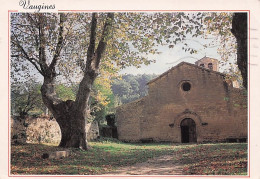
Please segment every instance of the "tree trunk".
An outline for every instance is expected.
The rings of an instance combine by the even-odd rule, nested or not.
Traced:
[[[67,148],[73,147],[71,148],[80,148],[86,151],[88,147],[87,142],[86,124],[85,113],[86,106],[79,109],[75,102],[71,100],[63,101],[55,97],[54,84],[54,80],[50,78],[45,78],[41,89],[42,97],[44,103],[52,113],[54,117],[59,125],[61,132],[61,140],[59,146]],[[89,90],[85,89],[85,96],[86,96],[84,105],[87,105],[90,93],[90,88]]]
[[[56,106],[56,111],[61,111],[62,113],[57,116],[56,119],[60,127],[61,131],[61,141],[59,145],[61,147],[70,148],[68,147],[79,148],[85,150],[87,150],[87,137],[86,130],[85,125],[86,127],[86,122],[85,117],[82,111],[75,109],[75,105],[73,101],[69,100],[68,101],[60,103],[60,104]]]
[[[104,25],[102,35],[100,40],[96,49],[95,48],[96,33],[97,23],[97,14],[93,12],[92,17],[91,26],[90,43],[88,49],[88,53],[87,57],[86,66],[83,78],[79,85],[79,89],[77,93],[75,101],[70,100],[64,101],[61,100],[56,97],[55,90],[54,86],[55,86],[54,80],[56,76],[55,70],[55,66],[59,55],[55,56],[52,62],[48,67],[46,63],[43,63],[47,66],[43,70],[44,82],[41,88],[42,99],[44,103],[52,113],[59,125],[61,130],[61,141],[59,145],[60,147],[73,148],[80,148],[86,151],[88,147],[87,143],[86,122],[86,112],[88,108],[88,105],[90,94],[94,81],[98,75],[99,68],[101,57],[105,50],[106,46],[106,42],[105,37],[109,36],[109,30],[112,25],[112,21],[114,16],[113,13],[108,13],[107,19]],[[61,25],[60,32],[60,36],[59,40],[58,47],[61,47],[62,39],[63,41],[62,34],[63,29]],[[43,57],[43,61],[46,62],[46,61]],[[57,50],[58,55],[59,50]]]
[[[108,13],[104,24],[103,25],[102,29],[98,29],[100,27],[97,23],[98,13],[92,13],[91,27],[90,29],[89,44],[87,52],[87,57],[84,70],[84,75],[82,81],[80,82],[79,89],[77,93],[75,101],[69,100],[63,101],[56,96],[55,89],[55,77],[57,76],[55,68],[61,59],[62,50],[66,44],[64,40],[67,35],[64,30],[66,20],[68,16],[63,13],[59,13],[59,24],[57,28],[47,28],[48,20],[49,17],[42,13],[38,13],[33,15],[27,14],[26,18],[28,21],[30,30],[33,35],[28,34],[29,39],[35,39],[35,42],[32,44],[38,52],[38,55],[27,53],[28,46],[23,46],[15,31],[12,31],[12,45],[16,46],[22,55],[21,58],[24,58],[33,65],[38,72],[45,78],[41,90],[42,98],[43,102],[53,115],[59,125],[61,130],[62,138],[59,146],[64,147],[69,147],[80,148],[85,150],[87,149],[86,124],[86,110],[88,109],[90,93],[93,83],[96,78],[97,77],[102,56],[104,54],[108,41],[112,36],[111,30],[114,17],[114,13]],[[51,32],[57,30],[57,44],[54,46],[47,41]],[[52,54],[46,53],[50,44],[54,48],[52,60],[46,58],[51,58]],[[101,30],[101,36],[98,36],[99,41],[97,43],[97,33]],[[50,40],[53,40],[56,36],[54,35]]]
[[[234,13],[233,19],[232,22],[232,29],[231,31],[235,37],[237,41],[237,64],[239,69],[240,69],[243,80],[243,85],[247,90],[247,67],[248,61],[248,39],[247,34],[248,36],[248,30],[247,13]]]

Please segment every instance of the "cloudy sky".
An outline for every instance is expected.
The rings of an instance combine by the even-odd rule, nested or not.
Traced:
[[[159,49],[162,53],[158,55],[148,55],[148,58],[157,60],[156,61],[156,63],[153,63],[147,66],[142,64],[141,68],[132,67],[128,67],[120,72],[122,74],[130,73],[128,74],[144,74],[142,73],[151,74],[161,74],[179,63],[184,62],[182,61],[188,62],[193,64],[198,60],[206,56],[212,58],[214,58],[220,60],[220,56],[217,52],[217,49],[219,44],[215,44],[213,47],[209,48],[205,48],[202,46],[210,42],[212,40],[207,40],[200,38],[194,38],[191,40],[187,40],[186,43],[190,46],[198,50],[198,53],[194,54],[191,54],[182,50],[182,45],[180,44],[177,45],[173,48],[168,48],[168,46],[159,47]],[[223,68],[219,70],[223,73]],[[234,59],[230,59],[231,62]]]

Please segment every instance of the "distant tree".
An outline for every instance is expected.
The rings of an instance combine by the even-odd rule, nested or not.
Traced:
[[[18,115],[22,118],[25,118],[29,113],[30,112],[34,110],[42,111],[43,105],[44,107],[41,97],[40,89],[41,85],[33,80],[31,80],[21,83],[12,83],[11,86],[11,114],[14,115]]]
[[[70,100],[75,100],[76,96],[77,88],[77,86],[67,86],[63,84],[59,84],[55,86],[55,90],[58,98],[59,98],[65,101]]]
[[[137,80],[139,84],[139,89],[138,93],[140,96],[141,97],[146,96],[148,92],[147,84],[148,82],[158,76],[154,74],[150,75],[146,74],[141,74],[143,75],[138,75],[137,78]]]
[[[139,89],[139,85],[137,79],[136,81],[136,76],[135,76],[131,74],[126,74],[128,75],[123,75],[122,78],[123,80],[130,84],[132,92],[133,91],[138,91]]]
[[[132,91],[131,84],[124,80],[115,80],[113,84],[112,85],[112,89],[115,95],[116,94],[118,96],[123,97],[125,94],[126,96],[132,93]]]
[[[112,83],[112,87],[113,93],[120,101],[120,102],[124,104],[135,100],[145,96],[148,94],[148,89],[146,84],[152,79],[156,77],[156,75],[147,75],[149,74],[137,75],[127,74],[122,76],[122,79],[117,79]]]

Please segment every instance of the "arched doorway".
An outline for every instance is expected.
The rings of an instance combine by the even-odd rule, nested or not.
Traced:
[[[193,119],[189,118],[186,118],[182,120],[180,125],[181,129],[181,142],[184,143],[193,143],[197,142],[196,128],[196,124]]]

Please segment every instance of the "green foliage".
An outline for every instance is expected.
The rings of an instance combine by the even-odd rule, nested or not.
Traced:
[[[116,171],[117,168],[124,166],[130,166],[134,164],[144,162],[152,158],[164,155],[172,155],[171,162],[182,165],[182,169],[183,175],[247,175],[247,143],[225,144],[201,144],[187,145],[167,143],[134,144],[128,144],[115,141],[109,141],[105,139],[98,142],[89,142],[92,148],[88,151],[84,151],[77,149],[72,149],[72,156],[61,159],[47,159],[43,160],[40,156],[44,153],[63,149],[56,147],[37,144],[16,145],[11,147],[11,174],[27,175],[38,174],[50,174],[55,175],[59,174],[66,175],[95,175],[106,174],[110,172]]]
[[[123,97],[124,95],[128,95],[128,94],[132,93],[133,90],[131,88],[131,84],[123,80],[117,80],[119,81],[115,81],[112,85],[113,92],[117,94],[116,95]]]
[[[30,113],[28,112],[37,111],[41,114],[44,107],[42,101],[40,89],[41,85],[34,80],[35,79],[30,79],[30,80],[23,82],[17,83],[19,82],[14,83],[14,81],[11,85],[11,115],[19,115],[20,117],[24,117]]]
[[[55,86],[55,90],[58,97],[63,100],[65,101],[68,100],[75,100],[76,96],[77,87],[73,86],[66,86],[63,84],[59,84]]]
[[[107,85],[101,82],[105,82],[100,79],[99,79],[95,81],[92,91],[90,99],[90,115],[92,116],[92,120],[98,121],[100,123],[104,123],[105,121],[105,115],[114,112],[114,96],[110,87],[110,85]]]
[[[125,75],[123,75],[121,80],[118,78],[114,80],[111,87],[114,95],[118,98],[117,104],[121,104],[122,103],[124,104],[135,100],[145,96],[148,94],[147,83],[151,80],[157,76],[155,75],[147,75],[149,74],[136,75],[136,76],[129,74]]]

